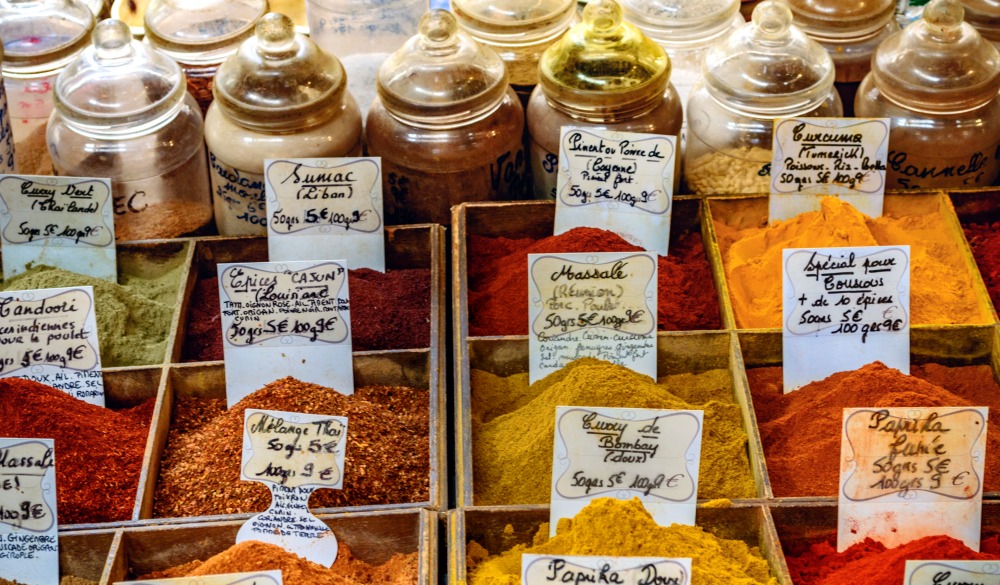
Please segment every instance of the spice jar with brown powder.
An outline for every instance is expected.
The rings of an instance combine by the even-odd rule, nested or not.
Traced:
[[[193,98],[186,91],[184,74],[173,60],[133,39],[129,27],[121,21],[109,19],[101,22],[94,30],[92,45],[62,71],[56,81],[54,111],[47,130],[49,150],[56,173],[65,176],[110,178],[114,203],[116,240],[123,241],[178,237],[198,234],[210,227],[212,218],[201,114]]]
[[[519,198],[524,191],[526,166],[522,147],[523,111],[514,92],[510,87],[504,63],[492,49],[480,45],[459,29],[456,19],[446,10],[434,10],[424,15],[419,26],[419,33],[383,63],[378,73],[377,97],[368,113],[366,131],[369,155],[382,157],[384,204],[388,223],[450,223],[450,207],[463,202]]]

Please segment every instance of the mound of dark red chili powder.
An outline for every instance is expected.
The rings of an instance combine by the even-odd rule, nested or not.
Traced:
[[[430,345],[431,274],[429,269],[413,269],[391,270],[384,273],[369,269],[349,270],[348,287],[351,300],[350,314],[353,351],[368,351],[425,348]],[[213,276],[197,280],[191,299],[181,360],[187,362],[223,360],[223,352],[218,279]]]
[[[786,394],[782,394],[782,368],[751,368],[747,373],[771,484],[776,497],[815,496],[836,496],[839,484],[843,408],[878,407],[912,407],[989,406],[989,428],[1000,428],[1000,390],[989,366],[946,367],[935,364],[911,366],[911,376],[876,362],[854,371],[839,373]],[[986,491],[1000,491],[1000,433],[987,433],[987,452],[984,470],[984,487]]]
[[[135,407],[116,411],[86,403],[52,387],[21,378],[0,378],[0,431],[4,436],[24,438],[54,438],[56,465],[58,519],[60,524],[113,522],[129,520],[132,515],[155,398],[150,399]]]
[[[991,224],[968,224],[963,226],[967,238],[994,305],[1000,304],[1000,222],[995,222]]]
[[[154,498],[154,514],[157,518],[259,512],[267,508],[271,500],[270,492],[263,484],[240,480],[243,434],[244,412],[248,408],[348,417],[348,427],[343,490],[317,489],[310,498],[310,506],[315,508],[419,502],[429,500],[430,463],[428,391],[404,387],[372,386],[357,389],[353,395],[343,395],[331,389],[287,377],[269,384],[251,394],[226,411],[224,399],[176,398],[168,441],[162,457]]]
[[[528,254],[549,253],[614,252],[642,251],[613,232],[592,228],[576,228],[562,234],[538,240],[527,238],[520,239],[494,238],[470,235],[468,241],[468,276],[469,334],[475,336],[500,335],[524,335],[528,333]],[[717,329],[721,327],[717,295],[700,233],[696,232],[681,232],[671,239],[669,256],[660,256],[658,263],[658,330],[665,331]]]

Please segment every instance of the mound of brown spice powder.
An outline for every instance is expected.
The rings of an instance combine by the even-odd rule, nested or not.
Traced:
[[[429,500],[429,396],[428,391],[404,387],[371,386],[358,389],[349,397],[328,388],[286,377],[256,391],[226,411],[224,399],[176,398],[168,441],[162,457],[154,499],[154,517],[175,517],[260,512],[267,508],[271,500],[270,492],[263,483],[240,481],[244,412],[248,408],[348,417],[348,427],[343,490],[317,489],[310,498],[310,507],[318,508],[418,502]]]

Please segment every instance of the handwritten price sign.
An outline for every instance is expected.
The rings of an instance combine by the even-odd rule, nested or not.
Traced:
[[[525,554],[522,558],[522,585],[547,585],[553,583],[603,583],[621,585],[689,585],[691,572],[691,558],[674,559],[647,557],[609,557],[530,555]]]
[[[0,550],[0,565],[3,569],[3,577],[29,585],[47,585],[58,582],[58,547],[54,439],[41,439],[0,438],[0,537],[5,545]]]

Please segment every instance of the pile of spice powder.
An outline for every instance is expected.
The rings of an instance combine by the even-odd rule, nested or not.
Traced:
[[[174,517],[261,512],[270,505],[270,492],[264,484],[240,480],[243,437],[244,411],[249,408],[348,417],[348,426],[343,490],[321,489],[314,491],[309,503],[312,508],[409,503],[429,500],[430,475],[429,428],[429,395],[427,391],[404,387],[372,386],[357,389],[352,396],[343,395],[331,389],[286,377],[264,386],[226,410],[224,400],[176,397],[174,404],[173,419],[162,458],[154,498],[154,517]]]
[[[1000,222],[995,222],[991,224],[969,224],[963,225],[965,233],[982,276],[995,306],[1000,305]]]
[[[71,575],[61,577],[58,585],[98,585],[98,581],[95,581]],[[17,581],[6,579],[0,576],[0,585],[25,585]]]
[[[629,556],[680,558],[692,558],[692,584],[704,584],[777,585],[776,579],[770,575],[769,565],[757,549],[740,540],[722,539],[696,526],[674,525],[666,527],[657,525],[638,499],[626,500],[599,498],[594,500],[571,520],[559,521],[556,537],[549,538],[549,524],[541,524],[531,546],[519,545],[496,556],[485,557],[486,551],[475,543],[469,543],[467,559],[469,585],[516,585],[520,583],[522,554],[599,556],[603,557]]]
[[[283,585],[415,585],[418,581],[418,553],[394,554],[382,565],[370,564],[354,557],[349,547],[343,543],[339,543],[337,559],[331,567],[327,568],[291,553],[277,546],[257,541],[243,541],[204,561],[194,561],[175,567],[141,576],[139,580],[206,576],[210,575],[281,570]]]
[[[538,240],[527,238],[520,239],[492,238],[470,235],[468,241],[468,278],[469,334],[473,336],[524,335],[528,334],[528,253],[634,252],[643,250],[629,243],[613,232],[592,228],[576,228],[562,234]],[[663,331],[720,329],[721,325],[717,296],[699,232],[679,232],[672,239],[669,256],[660,256],[658,262],[658,329]]]
[[[55,442],[58,520],[60,524],[115,522],[129,520],[132,515],[155,398],[150,398],[136,407],[115,411],[86,403],[54,388],[22,378],[2,378],[0,382],[0,420],[4,421],[2,432],[4,436],[24,438],[53,438]]]
[[[846,585],[887,583],[904,583],[906,560],[1000,560],[1000,547],[995,536],[981,540],[981,553],[970,550],[962,541],[946,536],[937,535],[921,538],[895,548],[889,548],[871,539],[858,543],[838,554],[836,546],[836,537],[822,539],[800,540],[782,539],[787,565],[793,582],[797,585]]]
[[[777,328],[781,326],[782,306],[782,254],[784,248],[801,248],[909,245],[911,249],[911,281],[910,296],[913,324],[977,324],[991,322],[988,312],[977,300],[971,271],[965,262],[960,241],[954,237],[942,213],[895,217],[888,214],[876,219],[869,218],[847,203],[835,198],[823,198],[820,211],[803,213],[789,220],[739,230],[718,221],[715,226],[736,321],[738,328]]]
[[[95,301],[95,308],[102,367],[113,367],[159,364],[163,362],[183,269],[183,256],[164,264],[162,272],[157,277],[144,278],[121,273],[118,284],[101,279],[43,265],[33,266],[25,272],[5,281],[0,281],[0,291],[13,291],[78,286],[93,286]]]
[[[573,406],[704,410],[704,427],[698,489],[699,498],[754,498],[756,491],[747,453],[748,439],[743,424],[739,406],[734,401],[729,373],[723,369],[696,374],[678,374],[661,378],[658,383],[627,368],[593,358],[582,358],[529,386],[527,373],[501,378],[476,369],[471,371],[474,499],[476,505],[530,504],[548,503],[551,489],[552,455],[556,406]]]
[[[853,371],[838,373],[787,394],[782,392],[782,368],[774,367],[749,369],[747,373],[771,484],[776,497],[815,496],[836,496],[839,485],[842,421],[844,408],[938,407],[989,406],[989,428],[1000,428],[1000,390],[989,366],[946,367],[935,364],[913,365],[910,376],[876,362]],[[1000,433],[987,433],[987,452],[984,470],[984,490],[1000,491]]]
[[[430,345],[431,274],[429,269],[390,270],[384,273],[369,269],[354,269],[349,271],[348,289],[351,297],[351,336],[354,351],[388,350],[426,348]],[[220,318],[218,277],[210,276],[198,279],[191,297],[182,357],[184,362],[222,360],[224,354]]]

